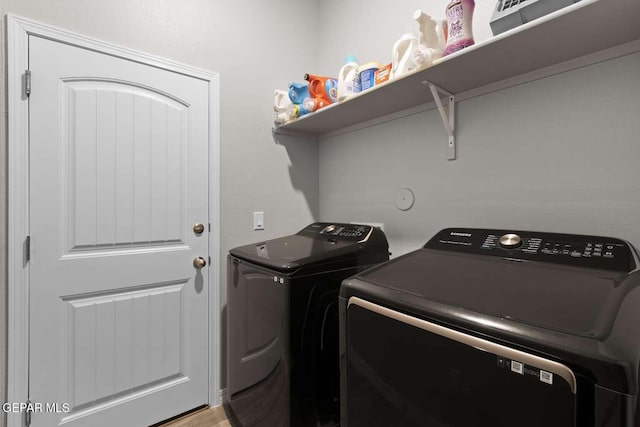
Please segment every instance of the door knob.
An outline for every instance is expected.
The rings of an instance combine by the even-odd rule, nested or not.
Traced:
[[[201,223],[197,223],[193,226],[193,230],[195,234],[201,234],[204,232],[205,228],[205,226]]]
[[[195,259],[194,257],[193,263],[194,267],[200,269],[206,266],[207,262],[206,261],[203,257],[196,257]]]

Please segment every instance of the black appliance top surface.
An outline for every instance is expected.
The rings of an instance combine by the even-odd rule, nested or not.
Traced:
[[[437,303],[576,335],[594,337],[606,335],[628,288],[624,286],[629,272],[636,269],[632,247],[618,239],[589,236],[564,235],[547,233],[513,232],[504,230],[448,229],[440,232],[422,248],[359,276],[362,280]],[[516,248],[501,248],[499,241],[502,236],[514,234],[521,238]],[[593,256],[595,246],[602,243],[602,256]],[[591,244],[591,256],[585,256],[587,244]],[[509,244],[514,245],[517,238],[510,236]],[[603,257],[610,252],[611,256]]]
[[[421,249],[370,273],[359,276],[366,281],[438,303],[568,333],[587,336],[601,336],[607,332],[625,292],[621,285],[627,274],[617,272],[587,271],[576,269],[564,269],[555,265],[544,265],[454,253],[440,252],[428,249]]]
[[[382,231],[369,225],[332,223],[313,223],[293,235],[283,237],[238,247],[230,250],[230,254],[237,258],[281,272],[290,272],[306,266],[329,262],[339,257],[344,258],[350,254],[361,253],[366,251],[383,253],[388,257],[388,244]]]

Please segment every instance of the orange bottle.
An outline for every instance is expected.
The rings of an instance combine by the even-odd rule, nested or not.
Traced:
[[[336,102],[338,98],[337,89],[338,80],[334,78],[318,76],[309,74],[305,74],[304,79],[309,82],[309,91],[311,98],[321,99],[326,101],[329,104]]]

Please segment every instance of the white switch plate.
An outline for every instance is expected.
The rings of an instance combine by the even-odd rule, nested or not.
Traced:
[[[264,212],[254,212],[253,215],[253,229],[256,230],[264,230]]]

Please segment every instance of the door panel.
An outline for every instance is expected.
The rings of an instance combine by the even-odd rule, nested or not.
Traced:
[[[29,39],[29,57],[33,90],[30,99],[30,230],[32,238],[32,257],[30,263],[30,399],[34,402],[69,403],[70,412],[33,414],[33,426],[69,425],[78,426],[149,425],[208,402],[208,269],[195,269],[192,261],[196,256],[208,257],[208,234],[194,235],[192,224],[208,222],[208,82],[195,78],[31,35]]]
[[[74,80],[63,81],[62,140],[69,145],[63,147],[69,164],[63,165],[67,212],[69,251],[111,249],[118,247],[127,248],[179,242],[184,243],[180,225],[185,215],[185,184],[181,179],[184,175],[189,111],[185,103],[145,88],[131,87],[127,82]]]
[[[73,298],[64,298],[68,323],[67,336],[65,341],[67,354],[65,372],[69,373],[66,387],[69,391],[68,402],[73,408],[82,408],[93,402],[121,396],[135,389],[181,377],[184,364],[184,349],[180,344],[184,316],[183,297],[185,283],[173,283],[146,289],[117,292],[99,296],[77,296]]]
[[[228,387],[230,395],[239,392],[257,383],[267,377],[275,368],[284,355],[286,343],[283,342],[284,325],[286,317],[285,306],[286,284],[279,282],[273,273],[255,267],[251,265],[237,262],[230,256],[228,262],[228,271],[227,312],[229,337],[228,342]]]

